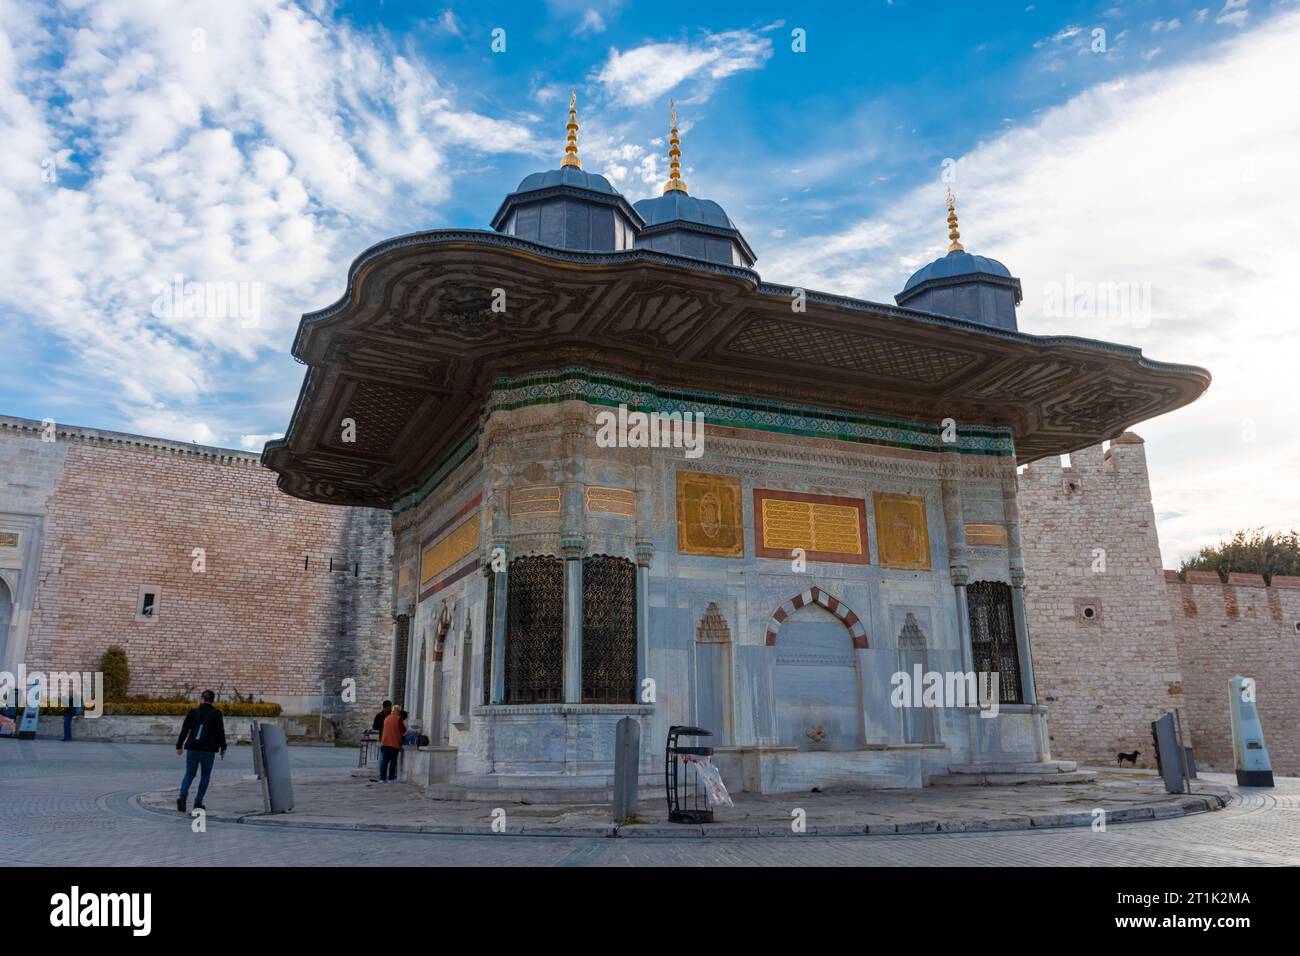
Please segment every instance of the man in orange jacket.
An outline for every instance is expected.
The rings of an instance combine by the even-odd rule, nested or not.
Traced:
[[[405,720],[408,715],[406,711],[394,709],[384,721],[381,736],[380,745],[379,783],[396,782],[398,757],[402,748],[402,742],[407,730]]]

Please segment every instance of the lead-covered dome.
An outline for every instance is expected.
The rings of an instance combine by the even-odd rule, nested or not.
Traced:
[[[570,104],[566,153],[560,168],[536,172],[524,177],[516,191],[506,197],[492,221],[492,228],[499,232],[560,249],[588,252],[626,251],[634,247],[636,235],[642,224],[640,216],[604,176],[582,170],[578,156],[575,94]]]
[[[1012,330],[1017,328],[1015,308],[1022,299],[1021,284],[1001,262],[991,258],[967,253],[959,240],[954,198],[949,191],[947,203],[950,245],[947,254],[914,272],[895,299],[896,304],[918,310]]]
[[[636,246],[681,256],[748,268],[752,267],[757,259],[742,234],[717,202],[690,196],[680,174],[680,141],[674,109],[669,141],[670,177],[662,196],[637,201],[633,206],[645,223],[636,239]]]

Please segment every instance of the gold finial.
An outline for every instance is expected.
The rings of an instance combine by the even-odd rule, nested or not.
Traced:
[[[564,157],[561,166],[566,167],[570,166],[581,169],[581,162],[578,156],[577,134],[579,127],[576,114],[576,90],[572,90],[571,95],[568,124],[566,124],[567,138]]]
[[[670,99],[671,126],[669,142],[670,176],[664,190],[665,195],[672,191],[680,191],[687,194],[687,188],[685,182],[681,179],[680,166],[681,151],[680,146],[680,139],[677,127],[677,115],[675,109],[675,102]]]
[[[947,207],[948,213],[947,220],[949,227],[949,237],[951,241],[947,252],[964,251],[964,246],[959,242],[958,219],[955,210],[955,197],[949,188],[947,194]]]

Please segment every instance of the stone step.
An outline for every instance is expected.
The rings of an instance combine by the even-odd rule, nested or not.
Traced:
[[[455,773],[448,783],[429,784],[425,792],[432,799],[509,802],[537,804],[609,804],[613,797],[613,775],[505,774],[479,774]],[[665,799],[663,774],[641,773],[638,782],[638,800]]]
[[[955,773],[931,776],[928,783],[933,786],[982,786],[1052,785],[1083,783],[1096,779],[1096,771],[1074,771],[1072,772],[1040,773]]]
[[[535,786],[521,787],[480,787],[451,784],[432,784],[425,788],[425,795],[431,799],[502,804],[507,803],[535,804],[608,805],[612,803],[613,795],[612,788],[594,787],[583,787],[543,788]],[[638,804],[666,803],[664,790],[661,784],[658,788],[641,786],[638,790]]]
[[[950,774],[968,774],[983,775],[993,773],[1002,773],[1026,774],[1035,773],[1043,774],[1062,773],[1072,773],[1078,770],[1077,762],[1063,760],[1035,761],[1015,762],[993,761],[976,764],[957,764],[949,765],[948,770]]]

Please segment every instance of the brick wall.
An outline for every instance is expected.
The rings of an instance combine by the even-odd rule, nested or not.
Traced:
[[[0,510],[45,510],[44,531],[25,659],[29,669],[93,669],[106,646],[118,643],[127,649],[133,694],[170,695],[186,684],[273,699],[298,712],[318,707],[322,678],[327,682],[327,711],[353,732],[369,722],[376,701],[387,692],[392,624],[390,613],[391,535],[388,512],[314,505],[283,494],[253,454],[63,427],[54,444],[39,441],[39,424],[6,418],[0,428]],[[160,589],[156,621],[136,621],[138,595],[142,584]],[[341,680],[348,676],[357,680],[358,706],[349,709],[337,699]],[[195,548],[205,549],[206,571],[193,571]]]
[[[1074,453],[1065,469],[1056,458],[1034,463],[1021,473],[1018,492],[1027,581],[1026,600],[1038,696],[1047,706],[1053,753],[1064,758],[1114,765],[1116,752],[1141,750],[1138,766],[1155,766],[1149,723],[1169,710],[1184,707],[1184,688],[1158,544],[1142,439],[1126,432],[1104,455],[1100,445]]]
[[[1187,572],[1185,584],[1173,571],[1166,572],[1167,595],[1172,606],[1188,706],[1183,715],[1191,729],[1199,766],[1228,771],[1234,769],[1229,717],[1228,680],[1236,674],[1256,679],[1257,707],[1275,774],[1300,775],[1300,652],[1300,578],[1277,576],[1267,588],[1259,575],[1233,574],[1225,585],[1214,572]]]

